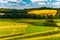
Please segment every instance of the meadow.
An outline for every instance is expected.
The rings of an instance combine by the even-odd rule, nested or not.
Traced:
[[[55,33],[57,34],[60,33],[59,28],[58,27],[53,27],[53,26],[44,26],[44,23],[46,19],[24,19],[22,18],[22,19],[0,19],[0,38],[1,40],[4,39],[5,40],[4,38],[6,38],[6,40],[8,39],[10,39],[10,40],[14,40],[15,38],[13,37],[18,36],[16,37],[16,40],[20,40],[21,38],[18,37],[23,35],[23,37],[22,38],[24,39],[24,35],[26,35],[26,38],[28,38],[28,40],[29,40],[30,37],[28,36],[28,34],[31,34],[31,37],[34,38],[34,36],[33,35],[34,33],[37,33],[37,35],[41,35],[42,37],[43,33],[44,33],[44,35],[50,35],[50,32],[49,31],[53,31],[51,34],[55,34]],[[54,21],[56,21],[56,22],[60,22],[60,19],[54,19]],[[12,37],[11,39],[9,37]],[[40,34],[41,32],[42,34]],[[55,32],[55,31],[57,31]],[[48,32],[46,33],[46,32]],[[44,32],[45,32],[45,33]],[[55,32],[55,33],[54,32]],[[56,33],[57,32],[57,33]],[[39,33],[39,34],[38,33]],[[39,36],[38,36],[39,37]],[[59,36],[58,36],[59,37]],[[38,39],[37,40],[38,40]]]

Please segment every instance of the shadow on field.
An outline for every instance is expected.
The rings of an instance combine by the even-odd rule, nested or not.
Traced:
[[[47,23],[43,22],[22,22],[20,23],[25,23],[35,26],[39,26],[50,27],[60,27],[60,26],[59,26],[55,23],[49,23],[45,22]]]
[[[0,38],[6,38],[16,36],[25,35],[23,33],[21,34],[17,34],[6,36],[1,36]]]
[[[31,34],[29,36],[27,33],[27,35],[16,38],[12,38],[15,39],[25,39],[37,37],[48,36],[56,34],[59,34],[60,32],[60,30],[56,31],[53,31],[49,32],[51,31],[42,33]],[[11,40],[13,39],[8,39]]]

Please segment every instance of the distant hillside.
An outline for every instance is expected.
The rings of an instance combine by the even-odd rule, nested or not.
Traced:
[[[32,10],[47,10],[45,9],[50,10],[50,9],[53,10],[57,10],[57,15],[53,18],[60,18],[60,8],[52,8],[43,7],[39,8],[35,8],[25,9],[17,9],[19,10],[15,9],[8,9],[0,8],[0,13],[6,13],[4,15],[0,15],[0,18],[37,18],[41,19],[42,18],[46,18],[43,16],[39,15],[39,17],[36,16],[38,15],[29,15],[28,12]]]

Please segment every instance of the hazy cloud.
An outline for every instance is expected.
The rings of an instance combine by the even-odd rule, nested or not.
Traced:
[[[0,0],[0,3],[7,3],[9,1],[4,0]]]
[[[43,2],[39,2],[38,5],[40,6],[44,6],[47,5]]]
[[[28,1],[24,0],[26,1],[22,0],[0,0],[0,8],[2,6],[10,8],[11,7],[12,8],[16,7],[15,8],[19,7],[18,8],[20,7],[23,8],[30,8],[34,7],[35,8],[36,7],[40,7],[44,6],[48,7],[46,6],[51,7],[60,7],[60,0],[30,0],[32,2],[27,3],[29,0]],[[21,6],[21,5],[22,5],[23,6]]]
[[[45,1],[49,1],[47,0],[31,0],[31,2],[38,2]]]
[[[60,0],[55,0],[59,2]]]

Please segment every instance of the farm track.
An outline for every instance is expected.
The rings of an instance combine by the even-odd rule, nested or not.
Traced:
[[[13,39],[17,39],[30,40],[36,40],[40,38],[40,39],[44,38],[48,38],[53,37],[60,36],[60,30],[50,30],[52,31],[41,32],[29,34],[21,35],[14,35],[16,36],[12,35],[14,36],[10,36],[3,38],[5,37],[1,38],[0,39],[0,40],[4,40]]]
[[[32,38],[24,39],[22,40],[43,40],[47,38],[49,39],[59,37],[60,37],[60,32],[59,34],[55,34],[46,36],[41,36]],[[52,40],[53,40],[54,39],[52,39]]]

